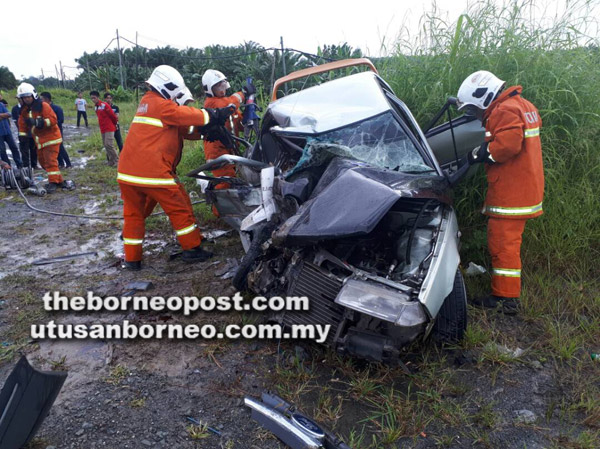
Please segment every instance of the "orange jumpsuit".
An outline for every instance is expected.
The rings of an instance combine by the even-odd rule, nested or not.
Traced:
[[[131,125],[126,141],[119,160],[117,179],[119,183],[124,204],[124,219],[123,236],[126,262],[140,261],[142,257],[142,245],[145,232],[145,220],[151,203],[160,204],[168,216],[183,250],[193,249],[201,244],[202,237],[192,210],[189,197],[177,179],[174,169],[181,156],[180,139],[181,127],[208,125],[209,115],[205,110],[184,106],[178,106],[155,92],[151,91],[144,94]]]
[[[542,206],[544,187],[544,177],[540,133],[542,122],[538,111],[534,105],[520,96],[522,90],[521,86],[507,88],[496,100],[491,103],[484,115],[484,122],[486,130],[486,139],[489,143],[488,149],[495,163],[490,165],[486,164],[486,172],[488,187],[483,212],[489,216],[488,225],[488,247],[492,261],[492,294],[500,297],[519,298],[521,288],[521,266],[520,249],[526,221],[542,214]]]
[[[58,166],[58,156],[60,145],[63,142],[61,133],[57,123],[57,118],[50,105],[38,98],[29,106],[23,104],[18,122],[19,132],[19,136],[27,136],[29,130],[36,144],[38,161],[47,173],[49,182],[59,184],[64,181]],[[25,121],[29,118],[34,120],[40,116],[44,121],[44,126],[41,130],[34,126],[30,128]]]
[[[202,140],[202,135],[197,127],[182,127],[179,131],[179,153],[174,161],[172,172],[176,177],[176,169],[182,157],[183,148],[184,144],[184,140]],[[146,218],[152,214],[157,203],[156,201],[149,197],[148,196],[144,208],[144,217]],[[178,183],[179,188],[187,201],[187,202],[191,210],[193,206],[186,190],[182,183]]]
[[[226,128],[237,136],[243,128],[241,122],[242,114],[239,109],[240,105],[244,100],[244,96],[242,92],[238,92],[228,97],[207,97],[203,106],[210,108],[219,108],[226,107],[230,104],[236,105],[236,110],[225,124]],[[231,154],[229,150],[219,141],[209,142],[205,140],[204,149],[205,157],[207,161],[215,159],[224,154]],[[220,168],[211,171],[215,177],[236,177],[235,167],[232,163]],[[219,183],[214,189],[223,189],[229,187],[229,183]]]

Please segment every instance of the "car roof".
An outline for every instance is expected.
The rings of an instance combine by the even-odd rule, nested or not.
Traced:
[[[339,128],[377,115],[390,109],[390,105],[387,100],[381,86],[382,79],[372,72],[362,72],[333,80],[286,96],[271,103],[268,108],[282,130],[288,133],[317,134]]]

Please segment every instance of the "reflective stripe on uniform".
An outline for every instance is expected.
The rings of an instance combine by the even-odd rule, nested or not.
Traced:
[[[21,136],[27,136],[27,133],[25,132],[19,132],[18,135]]]
[[[161,120],[156,118],[137,116],[136,115],[133,119],[132,123],[134,123],[145,124],[162,128],[163,124]]]
[[[123,238],[123,240],[124,244],[129,245],[142,245],[143,241],[143,239],[137,239]]]
[[[521,270],[519,269],[497,268],[493,268],[492,271],[492,275],[510,277],[521,277]]]
[[[203,114],[204,120],[203,125],[205,125],[209,123],[210,119],[210,117],[208,113],[205,109],[201,109],[201,110]]]
[[[194,126],[190,126],[188,130],[188,134],[193,134],[194,130]]]
[[[525,216],[534,214],[542,210],[542,203],[529,207],[503,207],[486,205],[484,211],[485,212],[489,212],[494,214],[510,216]]]
[[[52,126],[51,125],[50,119],[46,118],[45,121],[46,126],[48,127]]]
[[[176,235],[178,236],[182,236],[190,233],[194,231],[197,227],[196,223],[183,229],[175,230]]]
[[[141,177],[119,173],[118,172],[117,179],[118,180],[126,181],[134,184],[145,185],[176,185],[176,182],[174,178],[149,178]]]
[[[45,147],[62,143],[62,138],[60,138],[55,140],[44,142],[46,143],[41,144],[40,148],[45,148]]]
[[[59,175],[62,173],[59,171],[48,171],[47,174],[50,175]]]
[[[524,136],[525,138],[529,138],[539,136],[540,132],[540,130],[538,126],[537,128],[525,129],[524,132]]]
[[[241,96],[240,97],[239,92],[238,94],[237,92],[232,95],[232,96],[236,97],[239,101],[241,104],[243,101],[243,100]]]

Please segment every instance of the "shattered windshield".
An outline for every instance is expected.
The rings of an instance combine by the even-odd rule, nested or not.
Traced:
[[[347,148],[348,156],[375,166],[406,172],[431,172],[433,168],[426,164],[423,158],[409,137],[390,111],[375,117],[332,131],[324,133],[313,139],[309,139],[309,143],[323,143],[339,145]]]

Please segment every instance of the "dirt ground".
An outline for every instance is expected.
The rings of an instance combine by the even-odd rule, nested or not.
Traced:
[[[127,319],[138,322],[242,323],[260,319],[256,316],[198,314],[189,319],[174,315],[119,313],[50,314],[42,310],[43,293],[56,290],[68,296],[92,291],[99,295],[121,295],[130,281],[152,281],[151,295],[233,295],[230,279],[220,279],[229,259],[242,257],[242,247],[234,233],[207,243],[215,258],[202,264],[188,265],[167,256],[177,249],[165,218],[161,218],[148,230],[143,271],[137,272],[121,271],[118,262],[122,251],[119,220],[88,220],[53,216],[30,211],[15,191],[0,193],[0,284],[0,382],[4,381],[22,352],[37,369],[68,371],[68,378],[51,411],[30,448],[281,448],[285,446],[250,419],[250,412],[243,404],[244,395],[259,396],[264,389],[274,391],[338,434],[353,448],[499,448],[600,447],[588,438],[600,419],[588,421],[597,412],[571,406],[578,376],[563,377],[563,367],[535,348],[536,329],[518,317],[507,317],[470,310],[471,322],[490,329],[503,338],[479,344],[475,333],[460,347],[441,348],[429,342],[411,348],[403,359],[411,374],[400,368],[382,366],[338,356],[320,345],[303,342],[249,341],[207,341],[185,342],[151,341],[31,341],[28,326],[53,320],[66,323],[117,323]],[[103,163],[100,154],[81,149],[87,130],[66,124],[64,132],[75,167],[64,172],[79,185],[74,192],[60,192],[43,198],[27,195],[34,207],[72,213],[120,215],[118,188],[110,186],[101,191],[85,182]],[[33,265],[36,260],[83,252],[98,252],[93,255],[53,264]],[[191,427],[190,417],[213,428]],[[598,382],[582,372],[580,382]],[[224,229],[224,225],[211,220],[210,227]]]

